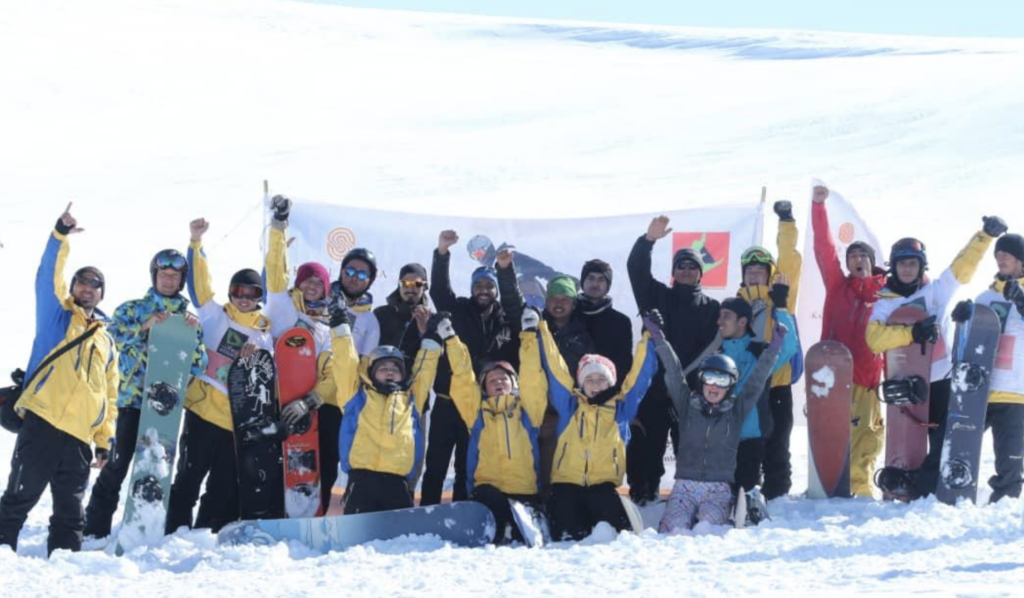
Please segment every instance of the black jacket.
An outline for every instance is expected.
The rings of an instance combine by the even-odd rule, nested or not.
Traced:
[[[430,296],[437,310],[451,312],[454,331],[468,348],[476,373],[486,361],[504,360],[512,364],[518,372],[519,360],[519,322],[508,315],[502,306],[506,301],[505,294],[514,294],[517,290],[508,288],[505,279],[499,269],[499,284],[500,302],[490,318],[484,320],[470,297],[456,297],[451,287],[449,272],[450,254],[441,255],[435,250],[432,262]],[[435,393],[449,396],[451,381],[451,370],[447,359],[440,359],[434,386]],[[508,297],[510,301],[515,301],[515,297]],[[514,270],[511,274],[514,283]]]
[[[591,303],[581,294],[577,299],[576,309],[579,313],[593,342],[595,352],[609,359],[616,365],[619,386],[631,368],[633,361],[633,349],[632,324],[629,317],[613,308],[611,298],[607,298],[598,304]]]
[[[373,314],[377,318],[380,329],[380,336],[379,345],[389,345],[397,347],[402,351],[405,357],[407,371],[411,371],[418,351],[420,347],[421,337],[418,327],[412,317],[412,311],[418,305],[427,305],[426,295],[423,296],[418,304],[412,305],[405,303],[400,296],[400,292],[397,288],[387,297],[386,304],[373,310]]]
[[[585,354],[597,353],[595,344],[588,331],[586,323],[577,305],[568,322],[563,327],[557,327],[546,309],[543,315],[548,324],[549,328],[563,358],[569,368],[569,372],[575,380],[580,361]],[[618,377],[624,377],[625,373],[618,373]]]

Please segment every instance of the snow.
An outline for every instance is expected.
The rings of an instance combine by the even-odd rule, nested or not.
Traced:
[[[387,12],[272,0],[33,1],[0,3],[0,130],[4,131],[0,270],[8,284],[0,298],[0,367],[25,367],[33,333],[33,280],[47,232],[68,201],[85,232],[73,237],[69,268],[96,263],[107,276],[106,312],[146,291],[152,252],[165,247],[184,248],[190,219],[203,216],[212,222],[207,249],[216,286],[224,284],[236,269],[260,265],[261,180],[294,198],[435,214],[556,217],[652,212],[674,207],[755,201],[766,184],[770,200],[790,198],[802,223],[813,176],[844,193],[883,241],[914,234],[926,241],[936,276],[980,227],[982,214],[1000,214],[1017,231],[1024,221],[1019,198],[1024,130],[1019,124],[1024,73],[1024,40],[959,39],[593,24]],[[818,592],[1013,595],[1023,582],[1020,500],[952,508],[930,499],[905,505],[861,499],[814,501],[797,498],[807,485],[806,429],[793,430],[794,495],[770,502],[772,520],[752,529],[703,528],[678,536],[618,534],[605,525],[579,544],[557,543],[539,550],[516,548],[458,549],[429,538],[405,538],[322,555],[299,546],[220,547],[206,531],[181,532],[119,558],[97,551],[43,557],[51,497],[45,493],[21,535],[20,558],[0,548],[0,573],[6,597],[88,591],[90,595],[161,593],[187,598],[211,595],[555,594],[805,595]],[[0,435],[0,485],[6,485],[15,436]],[[976,295],[995,271],[988,256],[964,296]],[[981,481],[992,475],[991,442],[986,439]],[[982,483],[978,502],[984,504],[991,491]],[[764,238],[775,235],[769,218]]]

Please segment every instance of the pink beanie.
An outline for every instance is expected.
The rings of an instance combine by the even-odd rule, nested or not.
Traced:
[[[582,387],[584,379],[590,374],[598,373],[606,377],[611,385],[615,384],[617,379],[615,363],[603,356],[595,354],[586,354],[581,358],[577,372],[577,383]]]
[[[323,285],[325,293],[329,293],[330,287],[330,278],[327,269],[319,263],[313,262],[308,262],[299,266],[295,280],[295,286],[298,286],[307,279],[313,276],[319,277]]]

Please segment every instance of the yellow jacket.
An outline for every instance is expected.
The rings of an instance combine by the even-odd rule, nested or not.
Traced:
[[[795,222],[780,221],[777,238],[778,258],[774,275],[783,274],[789,278],[789,292],[785,309],[796,318],[796,309],[802,265],[802,256],[797,250],[797,228]],[[774,318],[771,316],[774,305],[768,295],[770,288],[767,284],[749,287],[743,285],[736,294],[744,299],[754,307],[755,315],[758,311],[756,302],[761,301],[767,311],[761,330],[754,330],[755,336],[759,341],[770,342],[775,324]],[[771,388],[790,385],[792,381],[792,366],[787,363],[773,374],[771,381]]]
[[[97,448],[109,449],[117,415],[116,403],[119,383],[118,356],[114,340],[106,330],[106,317],[96,309],[90,319],[81,307],[75,304],[63,279],[69,248],[66,236],[54,230],[47,244],[36,278],[36,333],[26,378],[51,354],[96,325],[100,328],[86,340],[57,359],[36,375],[14,406],[21,416],[29,410],[56,428],[87,444],[95,443]]]
[[[425,341],[417,355],[411,373],[411,383],[407,389],[385,394],[377,390],[368,375],[368,357],[360,361],[349,327],[345,325],[342,333],[336,328],[332,338],[334,358],[332,369],[336,386],[339,406],[343,412],[342,428],[339,437],[340,463],[346,474],[355,468],[404,476],[413,479],[415,466],[422,459],[424,447],[422,412],[433,384],[441,351],[434,341]]]
[[[467,467],[469,492],[477,485],[490,485],[507,494],[529,495],[538,494],[539,451],[538,446],[539,427],[547,405],[547,381],[540,364],[536,333],[524,332],[520,334],[521,373],[531,368],[531,375],[524,375],[523,384],[514,394],[486,397],[477,382],[468,349],[456,335],[445,342],[452,371],[450,396],[470,432]]]
[[[591,404],[585,395],[577,389],[545,321],[539,327],[540,343],[524,344],[521,351],[523,360],[539,360],[548,383],[548,400],[558,414],[556,433],[558,438],[551,482],[589,486],[605,483],[621,485],[626,465],[625,446],[629,438],[629,422],[635,417],[640,404],[658,368],[658,364],[653,342],[648,333],[644,333],[637,346],[633,365],[618,394],[602,404]],[[536,384],[529,378],[539,375],[533,368],[524,368],[521,374],[523,386]]]

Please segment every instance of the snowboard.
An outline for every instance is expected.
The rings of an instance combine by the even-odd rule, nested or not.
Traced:
[[[513,499],[509,499],[510,508],[517,526],[527,546],[534,548],[539,548],[550,542],[550,533],[545,515],[542,510],[535,509],[524,503]]]
[[[919,469],[927,454],[929,409],[927,395],[929,385],[934,344],[915,344],[890,350],[885,353],[885,373],[887,382],[896,380],[905,381],[917,376],[922,382],[923,401],[918,404],[887,405],[885,451],[885,466],[910,471]],[[888,319],[887,324],[910,325],[928,317],[926,310],[917,305],[905,305],[895,310]],[[884,499],[910,500],[909,496],[898,496],[886,493]]]
[[[321,514],[318,417],[316,411],[312,411],[295,428],[283,443],[284,473],[284,498],[286,515],[291,518],[312,517]],[[296,327],[286,331],[276,342],[274,356],[277,368],[279,400],[281,409],[293,401],[301,399],[313,389],[317,381],[317,356],[314,338],[308,329]]]
[[[644,529],[644,524],[641,512],[636,504],[626,495],[620,493],[619,497],[624,509],[632,531],[638,534],[642,533]]]
[[[434,535],[447,542],[464,547],[480,547],[492,542],[497,527],[489,507],[471,500],[424,507],[350,515],[270,520],[240,521],[224,527],[218,534],[218,545],[268,545],[283,541],[296,541],[316,551],[342,550],[371,541],[395,539],[405,535]]]
[[[935,497],[947,504],[954,505],[960,497],[976,502],[980,457],[988,399],[989,378],[992,371],[1002,327],[1000,319],[992,309],[983,305],[972,304],[973,312],[968,321],[957,325],[954,343],[952,389],[941,455],[940,475]]]
[[[276,370],[274,360],[270,352],[263,348],[246,357],[239,357],[232,363],[228,375],[229,400],[232,414],[237,462],[239,509],[240,519],[272,519],[284,516],[284,477],[281,439],[283,435],[276,398]]]
[[[154,545],[163,537],[178,438],[182,420],[184,395],[189,381],[193,357],[198,342],[196,329],[189,326],[183,315],[173,315],[164,321],[153,326],[149,331],[147,342],[146,371],[144,379],[137,443],[129,478],[128,491],[122,523],[114,545],[117,556],[143,545]]]
[[[817,499],[837,497],[847,498],[851,496],[850,476],[851,410],[853,394],[853,359],[849,349],[842,343],[831,339],[814,344],[808,351],[805,359],[806,411],[809,440],[808,452],[809,470],[807,497]]]

